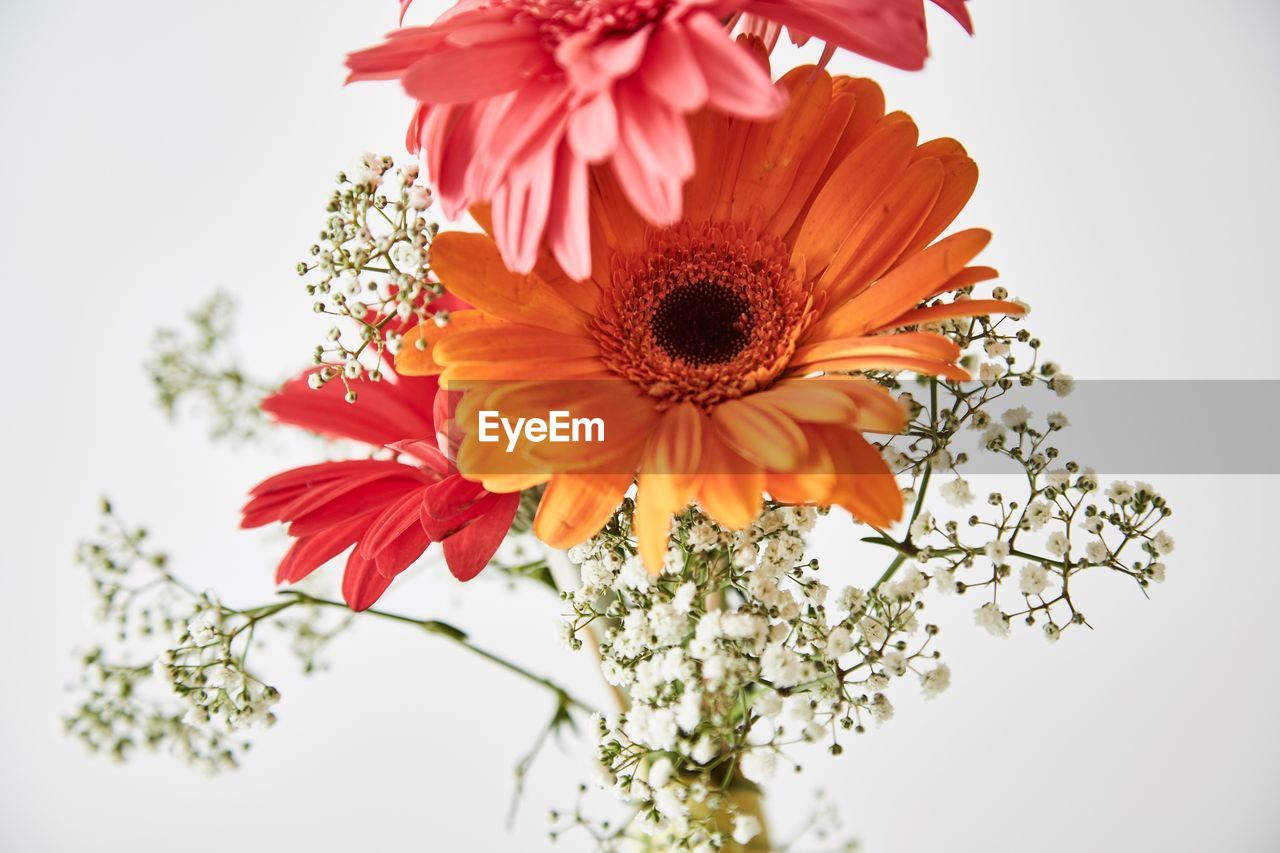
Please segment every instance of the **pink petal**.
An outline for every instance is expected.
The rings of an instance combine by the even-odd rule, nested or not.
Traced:
[[[677,111],[690,112],[701,108],[706,102],[708,94],[707,84],[685,32],[680,26],[668,24],[658,27],[640,71],[640,79],[647,90]]]
[[[554,161],[555,145],[547,144],[512,167],[504,181],[493,194],[493,217],[494,237],[506,266],[516,273],[529,273],[533,268],[549,214]]]
[[[612,153],[617,142],[618,130],[618,120],[611,93],[604,90],[571,111],[568,123],[568,139],[578,157],[587,162],[594,163],[605,159]]]
[[[927,39],[923,6],[920,0],[806,0],[802,4],[789,0],[747,0],[744,10],[786,25],[791,31],[800,31],[872,59],[907,70],[916,70],[922,67],[927,54]]]
[[[562,144],[559,152],[556,179],[547,230],[547,240],[555,259],[568,277],[580,281],[589,278],[592,272],[588,204],[588,171],[586,163],[575,156],[567,144]]]
[[[627,36],[608,38],[594,45],[589,51],[593,64],[612,79],[622,78],[634,72],[643,59],[648,41],[654,27],[647,26]]]
[[[686,123],[682,118],[646,95],[635,81],[626,81],[616,87],[616,102],[619,112],[620,139],[613,162],[624,191],[640,214],[653,224],[664,225],[678,220],[681,212],[683,181],[693,173],[693,154]]]
[[[786,105],[785,94],[771,82],[768,71],[746,47],[733,42],[724,28],[707,12],[697,12],[687,17],[685,25],[693,50],[707,82],[709,103],[716,108],[739,117],[763,119],[776,117]]]
[[[537,37],[522,36],[505,41],[490,41],[472,46],[450,46],[421,57],[400,77],[405,91],[414,98],[436,104],[469,102],[508,92],[517,88],[547,63],[547,57]]]

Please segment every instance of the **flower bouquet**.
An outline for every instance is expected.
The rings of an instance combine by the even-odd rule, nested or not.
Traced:
[[[566,805],[552,814],[551,835],[602,849],[767,850],[795,847],[770,828],[767,793],[808,743],[839,757],[859,735],[892,719],[896,693],[941,694],[953,678],[926,606],[936,596],[968,596],[975,626],[1000,638],[1029,625],[1053,642],[1088,625],[1078,594],[1082,575],[1120,574],[1142,590],[1164,579],[1169,506],[1150,484],[1104,483],[1062,440],[1068,416],[1034,409],[1071,393],[1073,382],[1026,327],[1027,310],[978,259],[992,235],[954,225],[977,187],[978,167],[956,139],[922,139],[913,118],[892,110],[877,83],[826,70],[841,49],[903,69],[920,69],[927,55],[923,0],[462,1],[429,24],[405,26],[347,59],[351,80],[396,80],[415,101],[404,158],[367,154],[336,180],[317,241],[296,268],[326,329],[306,368],[277,384],[224,361],[232,306],[218,297],[196,312],[194,334],[163,332],[148,368],[162,404],[175,413],[202,399],[216,437],[255,440],[282,428],[320,435],[313,461],[246,484],[243,528],[280,528],[274,596],[250,607],[194,586],[105,502],[103,529],[79,550],[116,639],[84,654],[83,694],[66,727],[92,749],[124,759],[140,746],[164,749],[215,772],[241,764],[253,728],[274,723],[281,694],[252,654],[270,628],[284,633],[307,672],[323,668],[325,651],[358,620],[383,619],[414,626],[546,690],[553,701],[544,734],[517,766],[517,790],[548,734],[564,733],[589,770],[564,782]],[[422,570],[449,572],[459,583],[498,573],[531,594],[581,666],[600,672],[599,696],[577,696],[550,675],[563,661],[526,669],[448,620],[378,607],[384,592]],[[770,57],[781,37],[823,44],[816,64],[777,69]],[[1016,474],[1018,493],[973,494],[973,467]],[[839,550],[816,553],[810,532],[838,529]],[[970,31],[964,0],[933,0]]]

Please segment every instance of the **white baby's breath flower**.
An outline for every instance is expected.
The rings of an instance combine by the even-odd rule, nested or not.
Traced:
[[[923,673],[920,678],[923,695],[928,699],[934,698],[942,693],[950,686],[951,678],[951,672],[947,664],[939,663],[934,668]]]
[[[1003,413],[1001,417],[1002,422],[1009,428],[1014,429],[1026,427],[1029,422],[1031,415],[1030,411],[1024,407],[1016,407]]]
[[[734,825],[732,835],[733,840],[740,845],[746,845],[760,833],[761,827],[760,821],[753,815],[739,813],[734,816]]]
[[[777,759],[772,750],[761,748],[756,748],[748,751],[742,756],[740,765],[743,775],[749,780],[759,784],[769,781],[775,772]]]
[[[964,506],[972,502],[974,498],[967,481],[961,478],[957,477],[942,486],[941,492],[944,499],[950,504],[957,507]]]
[[[975,612],[975,621],[978,626],[983,628],[996,637],[1007,637],[1010,632],[1010,620],[1001,611],[997,604],[993,602],[989,602],[979,607]]]
[[[1019,589],[1025,595],[1032,596],[1039,595],[1047,589],[1049,582],[1049,570],[1041,563],[1027,563],[1022,567],[1019,577]]]

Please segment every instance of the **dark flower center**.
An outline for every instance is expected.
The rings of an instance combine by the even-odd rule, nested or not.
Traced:
[[[700,281],[678,287],[662,298],[650,321],[650,327],[656,341],[671,357],[696,365],[707,365],[727,362],[744,349],[748,341],[749,302],[729,287],[709,281]]]

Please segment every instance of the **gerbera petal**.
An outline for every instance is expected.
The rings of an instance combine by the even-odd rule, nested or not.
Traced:
[[[976,163],[969,157],[960,143],[952,139],[944,138],[929,141],[918,147],[914,156],[916,160],[934,157],[943,165],[943,182],[933,208],[922,224],[916,236],[902,253],[902,257],[910,256],[931,243],[952,223],[971,198],[976,187],[979,175]]]
[[[679,25],[663,24],[656,28],[640,71],[640,79],[646,90],[675,110],[681,112],[690,112],[700,108],[707,102],[708,86],[687,35]]]
[[[953,364],[926,359],[889,355],[876,355],[874,356],[850,356],[834,358],[814,363],[806,366],[805,371],[837,372],[908,371],[923,375],[938,376],[957,381],[966,381],[971,378],[968,372]]]
[[[811,157],[814,139],[827,120],[833,87],[830,75],[811,66],[792,69],[779,83],[790,93],[783,116],[777,122],[755,123],[749,132],[736,182],[730,217],[733,221],[750,222],[753,216],[763,215],[765,221],[770,220],[791,189],[795,174]]]
[[[776,470],[784,470],[794,467],[804,456],[806,444],[803,432],[793,419],[769,404],[760,394],[723,402],[713,412],[712,421],[720,438],[739,455],[757,465]]]
[[[546,57],[533,28],[522,29],[509,24],[511,37],[468,45],[455,44],[452,48],[425,54],[406,70],[401,78],[405,91],[419,101],[438,103],[458,103],[478,100],[514,90],[546,65]]]
[[[633,479],[633,475],[629,472],[624,474],[558,474],[551,479],[542,497],[534,522],[535,533],[542,541],[555,548],[569,548],[584,541],[599,531],[613,514]]]
[[[767,68],[743,44],[735,44],[725,29],[710,12],[696,11],[687,16],[684,23],[693,51],[707,83],[707,98],[710,105],[724,112],[745,118],[765,119],[777,116],[786,104],[785,96],[771,81]]]
[[[822,380],[784,380],[752,398],[768,402],[772,406],[800,423],[820,423],[851,424],[857,419],[857,409],[850,397],[835,385]]]
[[[900,180],[910,161],[917,139],[917,130],[912,122],[892,122],[882,127],[839,164],[813,202],[806,215],[795,246],[796,253],[805,256],[811,272],[815,274],[825,269],[858,223],[864,218],[874,202]]]
[[[385,508],[369,525],[361,540],[360,548],[363,556],[370,559],[378,559],[382,551],[393,544],[410,526],[419,525],[419,517],[421,509],[422,488],[406,493]]]
[[[497,324],[477,324],[445,336],[435,345],[433,354],[440,363],[448,365],[466,362],[493,360],[498,353],[504,359],[568,359],[596,357],[599,353],[598,345],[589,338],[563,334],[542,327],[511,323]]]
[[[821,381],[846,394],[853,401],[858,411],[855,425],[861,430],[889,434],[899,433],[905,428],[908,418],[903,406],[881,385],[861,377],[831,377]]]
[[[520,503],[520,493],[495,495],[492,505],[487,511],[463,528],[445,539],[442,546],[449,571],[460,581],[470,581],[486,567],[510,529],[512,521]]]
[[[559,296],[544,282],[511,272],[504,265],[493,240],[484,235],[461,232],[444,232],[437,236],[430,247],[432,268],[447,290],[494,317],[573,334],[583,334],[584,319],[580,312]]]
[[[296,583],[355,544],[359,540],[374,513],[365,513],[353,517],[343,523],[295,541],[277,568],[276,584]]]
[[[475,325],[494,324],[498,321],[476,310],[466,310],[452,314],[446,326],[438,326],[434,323],[421,323],[407,330],[403,335],[400,349],[395,358],[395,371],[402,376],[436,376],[443,370],[443,365],[438,364],[433,357],[434,346],[444,336],[446,327],[454,331]],[[418,341],[423,341],[423,347],[419,348]]]
[[[561,144],[559,151],[547,228],[547,243],[563,271],[570,279],[585,280],[591,275],[591,245],[589,231],[587,164],[574,155],[568,145]]]
[[[596,94],[571,112],[568,125],[568,140],[574,151],[582,160],[593,163],[597,162],[612,154],[618,139],[618,119],[611,92],[606,90]]]
[[[429,435],[432,431],[433,423],[427,401],[435,396],[434,378],[399,380],[413,384],[405,389],[398,388],[395,379],[374,382],[362,379],[350,382],[351,389],[358,393],[359,406],[346,402],[347,387],[340,382],[330,382],[318,389],[309,388],[308,379],[312,370],[284,384],[280,391],[264,399],[260,407],[279,423],[295,426],[326,436],[356,440],[374,446],[382,446],[409,435]]]
[[[913,310],[900,315],[888,324],[872,331],[877,332],[906,326],[935,323],[950,319],[998,314],[1018,315],[1025,312],[1025,307],[1013,302],[998,300],[962,300]]]
[[[854,337],[886,324],[917,305],[963,269],[990,241],[990,232],[980,229],[971,229],[950,236],[904,262],[873,285],[842,305],[836,307],[806,334],[806,339],[818,341],[835,337]]]
[[[724,444],[717,436],[717,430],[705,430],[704,437],[702,472],[698,489],[698,502],[711,518],[729,529],[742,529],[758,517],[762,506],[762,493],[765,483],[765,473],[755,465],[745,460]]]
[[[388,587],[394,577],[379,572],[376,562],[360,556],[359,548],[355,548],[348,559],[343,576],[342,587],[343,598],[351,609],[358,612],[367,609],[378,600]]]
[[[830,498],[863,522],[880,527],[888,527],[901,517],[903,504],[901,492],[896,480],[879,452],[857,432],[829,428],[824,437],[838,473],[836,486]]]
[[[885,273],[916,234],[935,202],[943,180],[942,166],[935,158],[911,164],[892,188],[883,195],[858,221],[837,252],[819,281],[830,306],[839,305]]]
[[[865,357],[885,355],[914,357],[945,361],[954,361],[960,356],[960,348],[956,343],[940,335],[916,332],[888,335],[864,336],[830,339],[808,345],[797,350],[790,364],[792,370],[804,370],[806,366],[837,358],[858,356]]]

